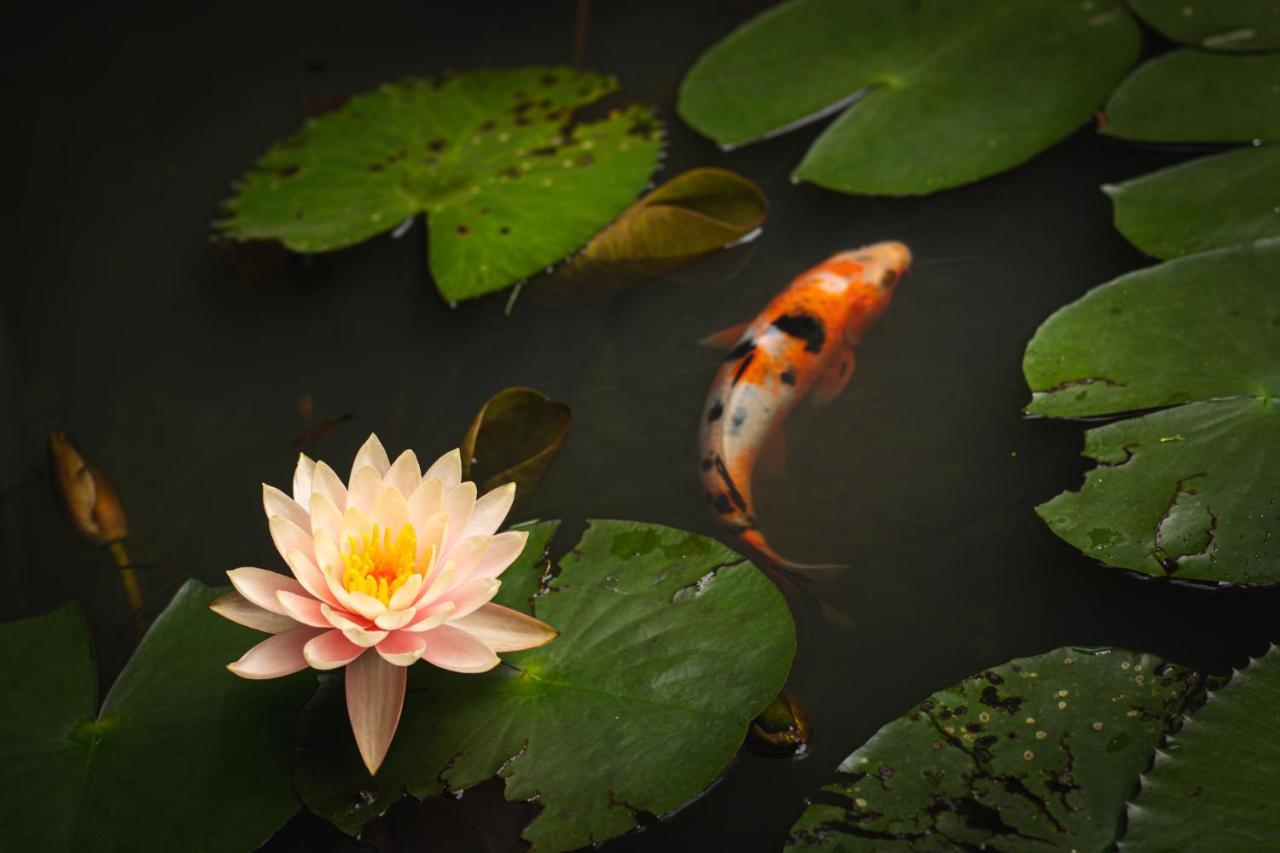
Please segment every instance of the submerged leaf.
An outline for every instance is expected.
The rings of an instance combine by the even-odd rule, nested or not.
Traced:
[[[1117,138],[1158,142],[1223,142],[1274,141],[1280,139],[1280,54],[1260,56],[1231,56],[1191,50],[1178,50],[1153,59],[1136,70],[1113,92],[1106,108],[1107,120],[1100,132]]]
[[[992,667],[933,695],[885,727],[841,763],[839,781],[824,788],[824,802],[809,806],[792,829],[788,850],[867,851],[974,850],[1107,850],[1113,845],[1128,794],[1162,739],[1201,692],[1197,673],[1155,657],[1121,650],[1066,648]]]
[[[662,128],[650,110],[637,106],[623,108],[596,122],[572,124],[573,112],[617,88],[615,79],[565,68],[534,68],[467,72],[438,81],[405,80],[356,97],[332,113],[308,120],[299,134],[271,148],[240,184],[219,227],[233,239],[278,239],[293,251],[316,252],[345,247],[394,229],[410,216],[427,213],[431,273],[442,295],[449,300],[470,298],[507,286],[565,258],[623,210],[643,188],[657,161]]]
[[[0,625],[0,711],[6,723],[0,730],[0,789],[0,818],[6,849],[38,851],[243,851],[260,845],[296,811],[298,804],[289,782],[290,733],[297,710],[313,689],[314,679],[304,675],[270,681],[241,681],[223,666],[250,642],[251,632],[207,611],[219,591],[188,581],[153,626],[97,710],[98,678],[86,626],[78,608],[70,605],[46,616]]]
[[[1280,4],[1275,0],[1128,0],[1132,10],[1158,31],[1173,40],[1211,50],[1226,51],[1263,51],[1280,49]]]
[[[754,183],[731,171],[714,168],[697,168],[675,176],[634,204],[614,223],[594,238],[574,261],[575,266],[594,272],[618,266],[658,271],[671,269],[747,237],[761,226],[767,211],[766,197]]]
[[[523,833],[536,850],[564,850],[601,842],[632,829],[645,814],[666,814],[694,797],[715,779],[742,744],[750,721],[776,696],[786,678],[795,648],[794,625],[782,594],[758,569],[716,541],[663,526],[596,520],[531,603],[531,613],[562,631],[559,640],[539,649],[503,656],[507,665],[482,675],[461,675],[427,667],[414,667],[399,733],[373,788],[348,741],[331,737],[345,715],[338,689],[316,698],[304,716],[295,768],[297,788],[311,809],[352,834],[406,792],[421,797],[468,788],[496,775],[505,780],[505,796],[512,801],[536,798],[542,810]],[[538,554],[506,570],[503,580],[528,588],[529,576],[538,577]]]
[[[1198,254],[1121,277],[1058,311],[1041,326],[1027,348],[1023,369],[1034,396],[1026,411],[1060,417],[1109,415],[1191,403],[1089,430],[1085,454],[1098,462],[1079,491],[1060,495],[1036,509],[1056,533],[1086,554],[1108,564],[1155,575],[1234,583],[1280,583],[1280,567],[1270,543],[1280,540],[1280,292],[1280,239]]]
[[[1118,0],[1090,2],[979,0],[884,0],[859,4],[840,0],[791,0],[756,17],[704,53],[681,84],[678,113],[697,130],[727,148],[766,138],[836,113],[842,113],[814,143],[792,177],[844,192],[875,194],[923,194],[968,183],[1018,165],[1070,133],[1096,110],[1138,55],[1141,34]]]
[[[1192,161],[1103,188],[1113,201],[1116,228],[1134,245],[1147,254],[1164,259],[1280,235],[1280,146],[1271,145],[1244,148]]]
[[[512,482],[517,484],[517,498],[529,495],[535,490],[566,438],[572,421],[571,411],[566,404],[552,400],[534,389],[522,387],[512,387],[496,393],[479,410],[461,444],[464,479],[473,480],[484,491]]]

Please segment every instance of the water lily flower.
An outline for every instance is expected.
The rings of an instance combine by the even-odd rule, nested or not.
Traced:
[[[301,455],[293,478],[292,497],[264,483],[263,500],[272,537],[292,576],[249,566],[227,572],[236,591],[210,605],[227,619],[273,634],[227,667],[235,674],[250,679],[276,678],[307,668],[330,670],[344,666],[348,714],[360,753],[371,775],[380,767],[399,723],[409,666],[420,659],[440,668],[463,673],[482,673],[500,663],[496,653],[538,647],[557,637],[557,631],[539,620],[491,601],[500,586],[499,575],[520,555],[528,536],[524,531],[497,532],[514,499],[514,483],[497,488],[478,498],[475,484],[462,481],[460,451],[448,452],[422,473],[414,452],[406,451],[392,464],[377,437],[372,435],[355,456],[349,481],[345,484],[329,466]]]

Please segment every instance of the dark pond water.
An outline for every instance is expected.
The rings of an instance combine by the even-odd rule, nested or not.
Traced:
[[[1025,341],[1048,313],[1100,283],[1146,262],[1111,229],[1109,205],[1097,187],[1189,156],[1107,142],[1085,129],[1014,173],[925,199],[858,199],[789,184],[787,175],[817,132],[811,129],[725,155],[678,122],[672,109],[678,81],[700,51],[765,4],[745,2],[596,3],[591,11],[587,67],[620,75],[627,98],[658,105],[671,127],[666,176],[693,165],[730,166],[762,184],[773,208],[759,240],[624,292],[564,294],[532,282],[507,318],[502,295],[449,309],[427,281],[424,228],[328,256],[294,259],[273,248],[211,244],[208,225],[231,182],[269,143],[293,130],[306,110],[405,75],[571,59],[573,3],[334,4],[226,2],[214,6],[75,12],[57,5],[6,13],[9,193],[0,331],[0,480],[4,483],[0,618],[27,617],[79,598],[90,618],[107,684],[128,655],[134,634],[109,557],[73,538],[54,501],[45,460],[47,430],[67,428],[117,483],[132,521],[131,543],[153,612],[190,575],[216,584],[229,566],[277,564],[260,512],[259,481],[287,482],[303,425],[296,397],[311,394],[318,420],[353,415],[305,449],[344,464],[369,432],[426,455],[454,446],[480,402],[505,385],[529,384],[573,406],[576,424],[558,462],[523,514],[566,519],[560,548],[574,541],[586,517],[632,517],[722,536],[703,505],[695,470],[697,417],[719,356],[694,343],[708,332],[750,317],[796,273],[836,250],[893,237],[911,245],[918,260],[888,313],[863,343],[851,389],[832,405],[795,416],[786,478],[759,484],[761,522],[780,551],[801,559],[848,562],[856,569],[819,589],[854,620],[847,631],[825,624],[809,601],[793,601],[801,641],[791,685],[811,710],[815,733],[811,758],[799,763],[742,756],[711,792],[670,820],[609,845],[611,849],[777,849],[803,805],[845,754],[919,698],[983,666],[1065,644],[1117,644],[1222,673],[1274,640],[1278,591],[1212,592],[1135,579],[1084,558],[1049,534],[1031,507],[1081,479],[1081,426],[1023,418],[1020,361]],[[527,806],[501,806],[493,784],[459,801],[397,808],[358,845],[311,818],[296,818],[270,849],[509,849]]]

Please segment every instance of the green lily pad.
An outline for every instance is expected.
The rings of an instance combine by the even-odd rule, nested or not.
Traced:
[[[811,147],[792,177],[844,192],[872,194],[923,194],[968,183],[1010,169],[1037,154],[1081,125],[1097,108],[1137,58],[1141,38],[1137,26],[1117,0],[1084,3],[1047,0],[1037,2],[910,0],[852,3],[845,0],[793,0],[757,16],[704,53],[682,82],[678,113],[697,130],[727,148],[766,138],[839,111],[843,113]]]
[[[506,665],[483,675],[459,675],[415,664],[397,738],[375,780],[365,772],[347,734],[340,685],[336,683],[304,713],[295,765],[295,785],[311,809],[352,834],[406,792],[420,798],[465,789],[496,775],[504,779],[508,800],[537,800],[542,810],[522,833],[536,850],[563,850],[600,842],[632,829],[645,813],[664,814],[689,801],[713,781],[741,746],[751,720],[776,696],[786,678],[795,649],[794,627],[784,598],[759,569],[713,540],[662,526],[615,521],[595,521],[534,598],[531,613],[562,631],[559,639],[542,648],[505,656]],[[537,569],[530,560],[504,573],[504,582],[522,584],[521,576]]]
[[[408,79],[353,98],[337,111],[307,121],[299,133],[269,150],[239,185],[218,228],[235,239],[275,239],[296,252],[320,252],[349,246],[390,230],[418,213],[427,213],[431,273],[442,295],[451,301],[474,297],[505,287],[565,258],[624,210],[642,190],[656,164],[661,142],[661,127],[649,109],[631,105],[595,122],[572,124],[573,112],[618,88],[615,79],[564,68],[532,68],[472,71],[437,81]]]
[[[1280,792],[1280,720],[1275,709],[1280,706],[1280,654],[1274,646],[1267,654],[1233,677],[1225,687],[1211,693],[1205,705],[1194,714],[1195,725],[1182,728],[1155,757],[1154,766],[1142,779],[1142,788],[1128,809],[1128,828],[1120,847],[1126,853],[1209,850],[1264,850],[1273,848],[1280,835],[1280,816],[1273,807]]]
[[[1222,51],[1263,51],[1280,49],[1280,4],[1275,0],[1129,0],[1130,8],[1153,27],[1172,40],[1207,49]]]
[[[1103,188],[1113,201],[1116,228],[1133,244],[1148,255],[1165,259],[1280,235],[1280,145],[1243,148],[1196,160]]]
[[[1162,142],[1227,142],[1272,141],[1280,139],[1280,55],[1234,56],[1183,49],[1158,57],[1139,68],[1114,91],[1106,107],[1106,120],[1100,132],[1123,139]]]
[[[464,477],[474,481],[485,491],[512,482],[517,484],[517,498],[526,497],[534,491],[562,446],[572,422],[572,412],[566,404],[552,400],[534,389],[513,386],[495,394],[479,410],[461,444]]]
[[[821,801],[807,808],[791,831],[788,850],[863,851],[935,851],[988,849],[1006,851],[1105,850],[1114,842],[1129,793],[1167,731],[1174,727],[1189,704],[1202,694],[1197,673],[1152,656],[1120,650],[1067,648],[993,667],[933,695],[879,731],[839,766],[840,781],[824,788]]]
[[[1079,491],[1061,494],[1036,509],[1057,535],[1104,563],[1154,575],[1233,583],[1280,583],[1280,568],[1269,543],[1280,540],[1280,292],[1280,239],[1198,254],[1123,276],[1058,311],[1043,324],[1027,347],[1023,369],[1034,396],[1027,412],[1062,417],[1109,415],[1159,407],[1178,406],[1089,430],[1084,454],[1098,462]]]
[[[78,608],[71,604],[49,615],[0,626],[0,711],[7,723],[0,729],[0,790],[0,820],[6,849],[41,851],[243,851],[260,845],[296,811],[299,804],[289,782],[291,732],[298,709],[314,689],[314,679],[303,674],[270,682],[246,682],[224,668],[258,634],[212,614],[206,606],[220,591],[189,580],[152,627],[97,711],[98,681],[88,631]]]

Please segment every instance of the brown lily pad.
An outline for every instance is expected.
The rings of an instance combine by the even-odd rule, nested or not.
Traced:
[[[462,442],[461,449],[464,477],[475,481],[482,492],[510,482],[517,483],[517,497],[527,496],[537,487],[566,438],[572,419],[571,410],[565,403],[552,400],[534,389],[525,387],[511,387],[498,392],[480,408]]]

